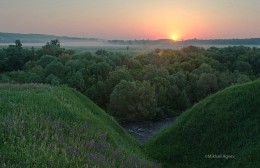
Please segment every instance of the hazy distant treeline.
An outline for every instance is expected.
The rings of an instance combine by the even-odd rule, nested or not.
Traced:
[[[219,46],[224,45],[222,46],[233,45],[243,45],[260,45],[260,38],[253,38],[249,39],[218,39],[206,40],[194,39],[186,40],[174,41],[169,39],[151,40],[109,40],[108,42],[112,44],[121,45],[164,45],[180,45],[184,46],[193,45],[210,45],[214,46],[219,45]]]

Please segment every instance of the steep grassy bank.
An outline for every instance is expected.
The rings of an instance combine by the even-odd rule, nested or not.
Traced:
[[[40,167],[85,167],[89,166],[106,167],[156,167],[156,165],[146,159],[140,150],[140,146],[119,126],[117,122],[98,107],[86,97],[72,89],[65,87],[54,87],[43,85],[25,84],[27,85],[8,85],[2,84],[0,87],[0,166],[29,167],[35,166]]]
[[[260,167],[260,135],[259,131],[260,123],[260,80],[259,80],[245,84],[233,86],[215,94],[203,100],[182,114],[172,126],[164,131],[146,144],[146,152],[152,157],[159,160],[167,167],[221,167],[235,167],[233,168],[242,167]]]

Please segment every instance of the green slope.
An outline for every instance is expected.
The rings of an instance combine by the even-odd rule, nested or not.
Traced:
[[[260,80],[253,82],[228,88],[209,97],[200,102],[185,112],[177,120],[172,126],[164,131],[146,144],[146,150],[149,155],[163,163],[167,167],[206,167],[204,168],[213,167],[251,167],[260,168],[260,134],[259,130],[260,122]]]
[[[85,167],[89,166],[106,167],[133,167],[134,164],[138,167],[154,167],[158,166],[149,161],[141,152],[140,147],[119,125],[113,118],[108,115],[87,98],[74,90],[66,87],[54,87],[43,85],[26,84],[28,85],[0,85],[0,167],[34,167]]]

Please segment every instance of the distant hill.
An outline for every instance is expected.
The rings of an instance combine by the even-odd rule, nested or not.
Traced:
[[[203,100],[182,114],[171,127],[163,131],[163,132],[146,144],[146,148],[147,152],[151,157],[155,158],[164,163],[166,167],[194,167],[207,168],[209,167],[216,168],[220,167],[233,168],[241,167],[260,168],[260,84],[260,80],[231,87],[217,93]]]
[[[51,35],[37,34],[28,34],[10,33],[1,33],[0,31],[0,43],[13,43],[14,41],[18,39],[21,40],[22,43],[45,43],[52,40],[57,39],[58,39],[63,42],[70,41],[81,41],[83,42],[88,41],[95,42],[99,41],[103,41],[104,40],[93,38],[80,38],[76,37],[60,36]]]
[[[130,167],[159,167],[151,162],[142,154],[138,143],[111,117],[86,97],[74,90],[66,87],[56,87],[44,85],[28,84],[21,85],[1,84],[0,87],[0,139],[1,143],[0,148],[0,167]]]

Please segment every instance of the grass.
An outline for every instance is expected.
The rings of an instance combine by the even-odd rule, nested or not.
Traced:
[[[259,131],[260,121],[260,80],[240,85],[233,86],[217,93],[203,100],[182,114],[171,127],[165,130],[146,144],[145,147],[147,154],[163,163],[163,166],[180,168],[185,167],[204,168],[213,167],[223,167],[233,168],[241,167],[260,168],[260,135]]]
[[[160,165],[156,164],[148,159],[142,152],[140,146],[112,117],[107,114],[86,97],[74,90],[66,87],[56,87],[44,85],[28,84],[23,85],[13,84],[0,84],[0,167],[96,167],[160,167]]]

